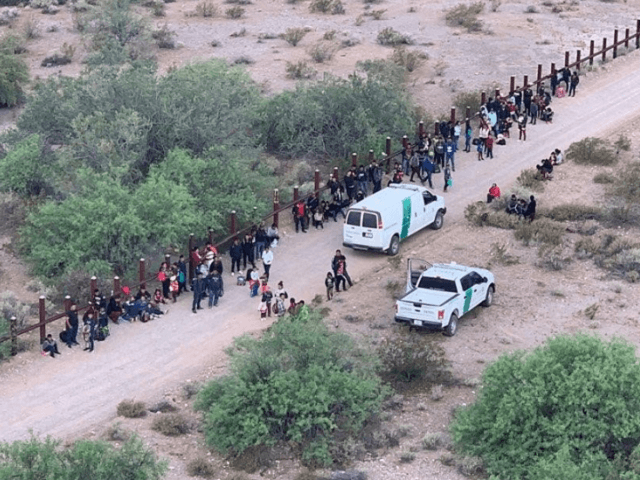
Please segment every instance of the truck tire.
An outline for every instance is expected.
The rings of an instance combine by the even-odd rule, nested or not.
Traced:
[[[387,253],[391,256],[394,256],[398,254],[400,241],[398,236],[397,234],[392,237],[388,250],[387,249]]]
[[[489,307],[491,306],[493,302],[493,298],[495,290],[494,286],[492,285],[488,287],[486,297],[482,304],[483,307]]]
[[[446,336],[453,337],[455,334],[457,330],[458,316],[454,313],[453,313],[450,318],[448,324],[443,333]]]
[[[436,215],[432,224],[431,223],[431,228],[435,230],[439,230],[443,225],[444,221],[444,217],[441,209],[436,214]]]

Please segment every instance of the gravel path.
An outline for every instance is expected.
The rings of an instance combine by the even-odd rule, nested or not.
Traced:
[[[230,276],[225,273],[226,293],[218,308],[191,314],[189,298],[182,298],[162,319],[146,324],[137,323],[112,326],[112,336],[92,353],[61,346],[62,356],[53,359],[29,352],[0,367],[0,442],[28,438],[30,428],[35,434],[71,438],[107,422],[115,416],[116,405],[123,399],[132,398],[153,402],[165,392],[191,379],[222,372],[225,364],[224,349],[235,336],[264,328],[268,324],[259,320],[257,300],[248,298],[248,289],[235,287]],[[554,100],[556,119],[552,125],[539,124],[528,128],[529,139],[525,144],[512,139],[506,147],[495,147],[495,160],[476,162],[474,153],[457,155],[453,189],[446,193],[448,211],[444,229],[463,223],[464,208],[470,201],[482,199],[491,183],[496,182],[504,189],[512,183],[522,169],[536,164],[554,148],[566,149],[572,142],[587,136],[595,136],[633,121],[640,116],[640,84],[637,79],[640,63],[638,51],[606,65],[609,70],[590,74],[582,79],[577,97]],[[287,233],[275,252],[272,280],[284,280],[290,295],[310,301],[315,294],[324,291],[323,282],[335,248],[341,248],[341,223],[330,222],[324,231],[311,231],[306,234]],[[347,251],[349,270],[355,281],[366,281],[367,271],[388,260],[381,255]],[[405,252],[437,237],[438,233],[427,231],[401,245]],[[436,191],[440,194],[442,179],[440,175],[435,181]]]

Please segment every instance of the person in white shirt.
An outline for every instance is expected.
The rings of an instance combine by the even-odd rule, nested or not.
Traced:
[[[269,278],[270,270],[273,260],[274,257],[272,252],[270,246],[265,246],[264,250],[262,254],[262,259],[264,267],[265,275],[268,279]]]

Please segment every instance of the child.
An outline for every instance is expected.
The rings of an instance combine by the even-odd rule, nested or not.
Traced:
[[[238,275],[236,278],[236,284],[239,286],[245,286],[246,284],[246,279],[242,272],[240,271],[238,271]]]
[[[178,278],[175,274],[170,277],[170,292],[173,299],[173,302],[176,303],[180,288]]]
[[[285,315],[286,311],[285,300],[285,293],[281,293],[276,299],[276,301],[273,307],[273,311],[274,313],[277,317],[281,317]]]
[[[323,215],[320,211],[319,209],[316,209],[313,214],[313,224],[316,229],[321,228],[323,229]]]
[[[478,161],[480,161],[484,160],[483,153],[484,146],[484,142],[480,141],[477,144]]]
[[[445,193],[447,191],[448,187],[452,186],[453,182],[452,180],[450,168],[447,166],[444,170],[444,189]]]
[[[328,301],[332,300],[335,281],[332,273],[328,271],[325,281],[326,291],[327,295],[327,299]]]
[[[260,312],[261,320],[263,321],[266,319],[267,315],[267,306],[266,302],[261,302],[258,309]]]
[[[297,306],[295,299],[296,298],[292,298],[291,297],[290,302],[287,312],[291,315],[295,315],[296,314]]]
[[[164,303],[165,303],[165,299],[163,294],[161,290],[160,289],[156,289],[154,293],[153,300],[153,302],[157,304]]]

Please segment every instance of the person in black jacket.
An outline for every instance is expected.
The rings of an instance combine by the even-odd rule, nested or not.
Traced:
[[[336,250],[336,253],[332,260],[332,269],[334,272],[334,276],[338,276],[338,269],[340,262],[343,262],[343,270],[342,274],[349,284],[350,287],[354,285],[347,271],[346,258],[341,252],[340,250]]]
[[[536,201],[533,195],[530,195],[530,200],[523,215],[525,217],[523,218],[528,218],[531,223],[534,219],[535,217],[536,205]]]
[[[243,258],[243,268],[247,268],[247,260],[251,264],[253,268],[255,268],[254,245],[254,237],[250,233],[248,233],[244,236],[242,244]]]
[[[79,322],[78,317],[77,310],[77,306],[74,302],[70,307],[70,311],[66,312],[67,317],[66,324],[66,337],[65,342],[70,349],[74,345],[79,345],[77,341],[77,335]]]
[[[239,238],[235,238],[231,247],[230,246],[231,268],[231,273],[233,276],[237,266],[237,270],[240,271],[240,263],[242,258],[243,252],[242,247],[239,242]]]

